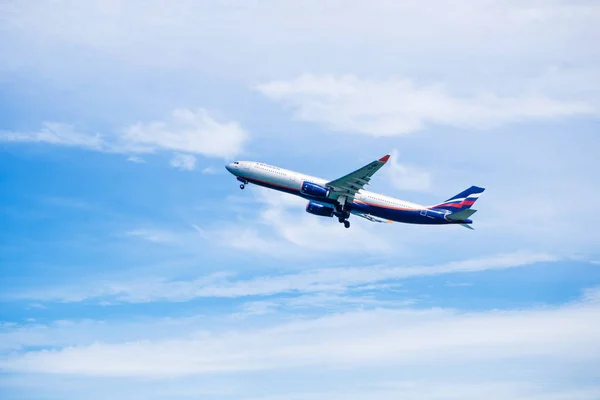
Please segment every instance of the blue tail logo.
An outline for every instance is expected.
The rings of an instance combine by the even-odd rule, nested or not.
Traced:
[[[451,211],[454,213],[465,210],[471,208],[485,188],[475,186],[471,186],[471,187],[441,203],[430,207],[432,209],[438,209]]]

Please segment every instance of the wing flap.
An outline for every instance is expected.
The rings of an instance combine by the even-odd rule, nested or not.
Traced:
[[[345,195],[349,201],[353,201],[355,195],[366,185],[368,185],[371,178],[388,160],[390,156],[386,155],[378,160],[376,160],[357,170],[342,177],[329,182],[325,185],[331,189],[331,197],[335,199]]]

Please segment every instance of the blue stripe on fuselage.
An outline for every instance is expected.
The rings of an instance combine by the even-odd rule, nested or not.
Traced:
[[[458,222],[450,221],[444,218],[445,213],[429,209],[420,210],[400,209],[396,209],[363,203],[356,202],[351,204],[351,211],[355,211],[372,215],[379,218],[405,223],[433,225],[431,224],[454,224]],[[276,185],[263,181],[250,178],[244,178],[249,182],[260,186],[279,191],[295,195],[320,204],[334,206],[337,201],[330,199],[318,198],[311,196],[304,195],[300,190],[289,187]]]
[[[424,209],[425,210],[396,209],[361,203],[352,203],[352,209],[354,210],[372,215],[381,218],[398,222],[417,224],[425,224],[429,225],[434,224],[449,224],[454,222],[444,219],[444,214],[436,211]]]
[[[268,182],[245,177],[242,179],[246,179],[249,182],[257,185],[260,186],[279,191],[304,197],[300,192],[298,189],[291,188],[289,187],[272,184]]]

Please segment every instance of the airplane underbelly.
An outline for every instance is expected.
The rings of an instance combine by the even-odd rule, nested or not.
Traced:
[[[443,224],[448,222],[441,218],[436,215],[427,215],[427,210],[409,209],[402,209],[386,207],[381,207],[357,203],[353,205],[357,211],[366,213],[376,217],[393,221],[405,223],[422,224]]]

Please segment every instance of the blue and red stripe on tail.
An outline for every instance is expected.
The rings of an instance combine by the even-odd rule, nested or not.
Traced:
[[[452,211],[454,213],[464,210],[469,209],[473,205],[480,195],[485,189],[480,187],[475,186],[471,186],[471,187],[441,203],[430,207],[432,209],[439,209]]]

